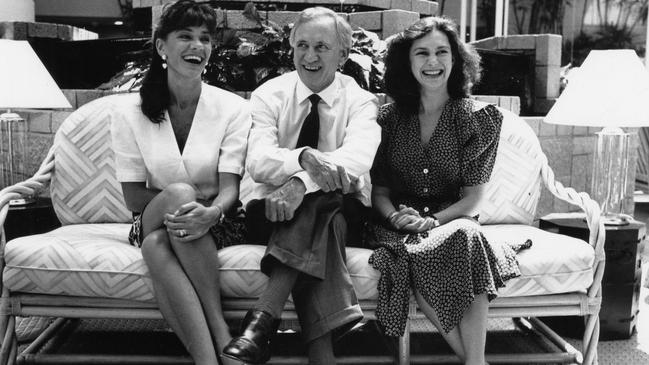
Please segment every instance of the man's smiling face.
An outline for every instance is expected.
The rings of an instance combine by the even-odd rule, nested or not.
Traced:
[[[295,67],[301,80],[309,89],[315,93],[320,92],[333,82],[336,70],[346,61],[347,55],[347,51],[342,48],[339,43],[336,35],[334,19],[327,17],[320,17],[301,24],[295,32],[293,49],[294,53],[293,58]]]

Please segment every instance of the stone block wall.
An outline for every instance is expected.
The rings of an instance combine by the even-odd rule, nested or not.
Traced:
[[[486,38],[472,43],[475,47],[496,50],[503,50],[515,52],[533,52],[535,55],[535,61],[534,70],[535,74],[534,95],[534,108],[533,112],[537,115],[545,115],[549,111],[560,92],[560,67],[561,61],[562,39],[561,35],[549,34],[540,34],[536,35],[517,35],[493,37]]]
[[[29,40],[35,38],[49,38],[67,41],[74,40],[83,40],[98,39],[98,34],[84,29],[68,25],[38,22],[4,21],[0,23],[0,39],[25,40]]]
[[[343,5],[357,5],[369,8],[373,8],[385,10],[391,9],[395,9],[411,11],[424,15],[433,15],[437,13],[438,3],[434,1],[424,0],[344,0]],[[153,8],[163,6],[177,0],[132,0],[132,5],[134,9],[143,8]],[[299,4],[308,4],[309,6],[328,5],[340,5],[340,1],[332,0],[286,0],[281,3],[288,4],[294,3]],[[245,4],[251,0],[230,0],[229,3],[240,3]],[[261,4],[274,1],[268,0],[256,0],[255,3]],[[198,2],[207,2],[210,0],[198,0]]]
[[[354,28],[359,27],[376,33],[383,39],[400,31],[417,20],[422,16],[436,15],[438,6],[437,2],[425,0],[345,0],[344,5],[361,5],[374,10],[360,11],[353,13],[341,13]],[[258,24],[244,17],[242,10],[231,10],[217,9],[217,23],[232,29],[253,29],[258,28]],[[133,8],[151,8],[152,24],[156,24],[161,14],[164,4],[174,0],[133,0]],[[299,11],[262,11],[262,17],[281,26],[292,23]],[[309,0],[305,2],[311,6],[326,5],[339,5],[339,1],[325,0]],[[304,0],[296,0],[283,2],[288,3],[293,2],[303,4]],[[236,0],[233,2],[248,2]],[[265,1],[256,1],[260,4]]]
[[[561,126],[545,123],[542,117],[525,117],[526,122],[530,125],[539,138],[542,149],[546,155],[550,166],[555,174],[555,179],[564,185],[571,187],[578,191],[590,192],[592,172],[593,156],[597,139],[595,133],[599,128],[591,128],[567,126]],[[548,190],[543,189],[537,212],[538,217],[554,212],[567,212],[580,210],[579,209],[554,197]]]

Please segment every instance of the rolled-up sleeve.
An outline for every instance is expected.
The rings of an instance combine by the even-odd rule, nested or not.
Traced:
[[[242,101],[240,107],[236,108],[236,112],[230,120],[226,129],[225,134],[220,147],[218,170],[220,172],[231,173],[239,175],[243,175],[248,139],[249,134],[252,122],[251,123],[250,107],[248,102]]]
[[[298,161],[299,156],[304,148],[292,149],[279,147],[278,125],[280,102],[273,103],[257,93],[252,93],[250,101],[250,106],[252,118],[252,127],[248,144],[248,153],[246,167],[254,181],[278,186],[284,183],[292,176],[298,172],[303,170]]]
[[[111,132],[113,148],[115,156],[116,179],[121,182],[142,182],[147,180],[147,173],[144,161],[140,150],[137,144],[135,136],[126,116],[120,113],[113,111],[111,114]]]
[[[348,124],[345,130],[345,135],[341,147],[331,152],[325,153],[331,157],[334,164],[344,167],[347,172],[357,178],[369,172],[376,154],[381,138],[381,129],[376,120],[378,111],[377,100],[372,94],[371,97],[359,100],[350,108]]]

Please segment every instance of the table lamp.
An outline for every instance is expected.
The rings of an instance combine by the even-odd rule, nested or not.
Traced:
[[[0,161],[0,187],[6,187],[14,184],[22,180],[21,172],[25,172],[27,133],[26,121],[17,114],[11,112],[11,109],[71,108],[70,104],[27,41],[0,40],[0,112],[7,110],[0,115],[0,150],[2,154]],[[24,203],[23,201],[12,201],[13,205]]]
[[[629,151],[629,133],[625,133],[621,128],[626,126],[635,128],[649,125],[649,72],[633,50],[592,50],[544,119],[546,123],[577,126],[604,127],[598,134],[598,141],[594,157],[591,195],[600,205],[605,224],[610,225],[627,225],[630,216],[624,213],[624,203],[627,190],[630,154],[636,151]]]

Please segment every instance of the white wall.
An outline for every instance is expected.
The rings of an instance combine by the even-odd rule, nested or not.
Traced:
[[[0,0],[0,21],[17,21],[34,22],[35,18],[35,9],[34,0]]]

